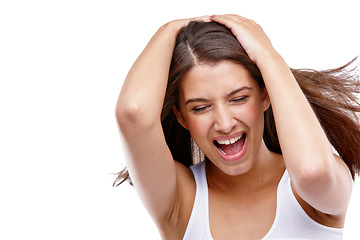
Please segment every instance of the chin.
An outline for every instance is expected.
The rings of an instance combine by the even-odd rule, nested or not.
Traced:
[[[219,168],[221,171],[230,176],[237,176],[242,175],[248,172],[252,169],[253,163],[252,161],[247,161],[245,162],[241,162],[231,165],[223,166]]]

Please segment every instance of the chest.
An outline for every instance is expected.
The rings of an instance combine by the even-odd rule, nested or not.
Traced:
[[[211,234],[214,240],[221,239],[226,239],[230,240],[235,239],[261,239],[268,233],[272,226],[276,215],[277,199],[277,187],[275,184],[274,186],[270,186],[257,191],[253,191],[249,194],[241,193],[234,197],[234,195],[226,195],[218,194],[214,191],[209,190],[209,222]]]

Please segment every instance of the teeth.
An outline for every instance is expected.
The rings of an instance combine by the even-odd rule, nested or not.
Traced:
[[[225,152],[220,148],[218,148],[220,152],[224,154],[225,155],[227,155],[226,152]]]
[[[229,145],[234,143],[240,139],[243,135],[243,134],[239,136],[231,139],[229,140],[216,140],[218,144],[220,144]]]

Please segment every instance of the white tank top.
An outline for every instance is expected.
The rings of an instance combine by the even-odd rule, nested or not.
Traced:
[[[308,239],[341,240],[343,235],[343,229],[327,227],[318,223],[311,219],[303,209],[296,199],[292,191],[289,176],[286,169],[277,187],[277,203],[275,219],[271,228],[267,234],[262,238],[263,240],[268,239],[274,240],[275,239]],[[210,230],[209,219],[208,189],[205,171],[205,161],[202,162],[190,167],[195,178],[196,184],[196,195],[190,219],[183,239],[186,240],[213,240]]]

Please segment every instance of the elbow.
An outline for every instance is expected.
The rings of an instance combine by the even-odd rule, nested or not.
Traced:
[[[294,184],[298,190],[303,191],[316,191],[320,190],[325,191],[324,187],[330,189],[335,184],[336,178],[333,164],[334,162],[328,159],[319,163],[315,163],[302,166],[299,172],[296,177]]]
[[[322,168],[306,167],[307,168],[304,167],[300,172],[298,180],[299,186],[303,186],[307,188],[310,186],[316,187],[314,186],[318,185],[322,185],[322,183],[327,182],[331,179],[330,176],[330,175],[326,170]]]
[[[303,167],[299,173],[292,178],[292,185],[296,193],[305,201],[315,209],[326,214],[333,215],[341,215],[346,211],[347,205],[351,195],[352,182],[350,173],[346,173],[339,169],[339,165],[334,161],[328,163],[323,166],[317,166],[319,167],[311,166]]]
[[[116,118],[119,125],[130,123],[135,121],[139,118],[140,106],[135,102],[133,102],[123,103],[119,101],[116,106],[115,113]]]
[[[135,101],[128,101],[124,103],[124,102],[119,101],[117,105],[116,104],[115,114],[118,124],[121,130],[126,129],[133,127],[137,128],[148,127],[154,122],[151,118],[151,117],[147,115],[146,107],[142,105]]]

